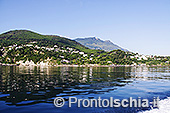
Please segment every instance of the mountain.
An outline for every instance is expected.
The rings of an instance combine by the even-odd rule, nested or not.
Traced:
[[[78,38],[74,40],[85,46],[91,49],[95,49],[100,50],[110,51],[119,49],[124,51],[128,51],[127,50],[122,48],[117,45],[112,43],[112,42],[108,40],[104,41],[98,38],[94,37],[91,37],[87,38]]]
[[[40,46],[50,47],[54,47],[54,45],[56,45],[60,47],[71,47],[77,49],[81,51],[87,52],[87,53],[92,51],[92,50],[73,40],[58,36],[54,35],[42,35],[31,31],[25,30],[12,30],[14,31],[9,31],[5,33],[1,34],[0,35],[0,44],[1,42],[0,46],[3,47],[5,47],[16,44],[19,45],[23,44],[27,44],[31,42],[36,41],[37,45]]]
[[[26,66],[32,65],[30,66],[40,65],[44,66],[51,65],[53,66],[66,64],[73,65],[73,64],[80,65],[96,64],[98,65],[125,64],[131,64],[133,63],[130,57],[131,55],[132,54],[119,50],[115,50],[108,52],[107,52],[103,50],[96,50],[90,49],[75,41],[62,37],[54,35],[42,35],[31,31],[25,30],[16,30],[12,31],[9,31],[0,35],[0,65],[9,64],[15,64]],[[106,43],[111,43],[108,41],[106,41]],[[102,40],[96,39],[94,39],[100,41]]]
[[[0,35],[0,65],[11,65],[34,66],[46,66],[50,65],[53,66],[69,64],[70,65],[81,65],[88,66],[92,64],[99,65],[97,66],[104,65],[123,65],[140,64],[145,63],[149,65],[165,64],[169,63],[170,57],[163,58],[158,56],[155,60],[155,57],[147,57],[131,52],[124,52],[127,51],[123,49],[109,41],[103,41],[98,38],[93,37],[89,38],[80,39],[72,40],[62,37],[54,35],[42,35],[31,31],[25,30],[12,30],[14,31],[9,31]],[[94,49],[90,49],[84,46],[85,45],[89,45],[87,46]],[[83,42],[85,42],[81,44],[75,41]],[[103,49],[105,50],[94,50],[96,49]],[[114,50],[112,49],[117,49],[118,50]],[[112,50],[114,51],[108,51]],[[159,60],[156,59],[158,58]]]

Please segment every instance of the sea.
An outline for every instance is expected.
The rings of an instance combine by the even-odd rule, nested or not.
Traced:
[[[55,67],[49,66],[45,67],[35,66],[0,66],[0,113],[60,113],[168,113],[170,110],[170,67],[166,66],[152,67],[141,66],[131,67],[70,67],[65,66],[61,67]],[[118,107],[110,106],[87,106],[89,107],[80,106],[76,103],[69,107],[69,98],[72,97],[79,99],[98,99],[99,97],[102,99],[110,99],[110,97],[121,100],[126,99],[127,101],[130,97],[134,99],[146,99],[150,102],[155,98],[159,97],[160,100],[158,100],[159,106],[153,106],[149,103],[149,107],[137,106]],[[54,104],[54,99],[57,97],[63,98],[65,102],[62,107],[56,107]],[[88,105],[88,101],[84,104]]]

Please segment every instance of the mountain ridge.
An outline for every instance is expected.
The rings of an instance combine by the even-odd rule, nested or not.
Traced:
[[[125,51],[125,52],[129,50],[124,49],[121,47],[115,44],[109,40],[106,40],[104,41],[99,38],[95,37],[89,37],[85,38],[77,38],[74,40],[85,46],[91,49],[95,49],[100,50],[110,51],[119,49]]]
[[[119,49],[108,52],[103,50],[94,50],[90,49],[75,41],[64,37],[53,35],[42,35],[31,31],[25,30],[13,30],[15,31],[11,31],[1,34],[0,35],[0,65],[7,64],[14,64],[26,66],[30,65],[35,66],[41,65],[44,66],[49,66],[47,65],[54,66],[63,65],[67,64],[72,65],[82,65],[86,66],[95,65],[99,66],[102,65],[136,65],[140,64],[151,65],[169,65],[170,59],[170,57],[150,56],[146,56],[140,55],[137,53],[130,52],[128,51],[126,52]],[[87,44],[96,45],[99,43],[110,48],[109,44],[113,45],[113,43],[112,42],[108,40],[104,41],[96,37],[91,37],[93,38],[85,39]],[[94,49],[100,49],[102,48],[97,47]],[[119,47],[120,46],[114,45],[115,47]],[[108,48],[103,48],[106,49]]]
[[[107,52],[103,50],[94,50],[90,49],[75,41],[67,38],[54,35],[42,35],[31,31],[25,30],[12,30],[14,31],[9,31],[2,34],[0,34],[0,65],[3,64],[14,64],[26,66],[29,65],[37,66],[40,65],[47,66],[49,65],[54,66],[66,64],[77,65],[85,65],[92,64],[103,65],[122,64],[127,64],[131,65],[133,62],[130,57],[130,53],[119,50],[115,50],[110,52]],[[98,42],[104,42],[98,38],[94,37],[92,39],[97,41]]]
[[[24,44],[28,43],[32,41],[37,41],[37,44],[43,46],[53,46],[55,45],[67,47],[67,46],[70,47],[83,51],[88,52],[86,53],[94,51],[90,49],[81,44],[76,41],[63,37],[55,35],[44,35],[37,33],[33,31],[27,30],[11,30],[9,31],[8,31],[4,33],[0,34],[0,42],[1,47],[7,46],[15,44]]]

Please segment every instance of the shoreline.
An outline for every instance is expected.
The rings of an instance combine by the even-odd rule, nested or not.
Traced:
[[[132,67],[135,65],[101,65],[95,64],[81,65],[72,65],[68,64],[58,65],[23,65],[19,64],[21,65],[17,64],[4,64],[0,63],[0,66],[29,66],[27,67],[32,66],[43,66],[56,67]]]
[[[79,65],[64,64],[62,65],[35,65],[37,64],[33,65],[28,65],[14,64],[6,64],[0,63],[0,66],[29,66],[27,67],[32,66],[40,66],[45,67],[43,66],[54,67],[139,67],[143,66],[150,67],[159,67],[166,66],[170,66],[170,65],[151,65],[151,66],[143,64],[144,65],[103,65],[93,64]]]

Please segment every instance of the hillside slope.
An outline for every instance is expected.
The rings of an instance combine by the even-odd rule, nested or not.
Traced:
[[[103,50],[108,51],[110,51],[120,49],[120,50],[127,51],[127,50],[122,48],[117,45],[112,43],[112,42],[108,40],[104,41],[98,38],[94,37],[91,37],[87,38],[78,38],[74,40],[91,49]]]
[[[26,44],[30,42],[36,41],[38,46],[53,47],[55,45],[59,46],[60,47],[70,47],[89,53],[87,52],[91,52],[94,50],[91,50],[88,48],[77,42],[73,40],[58,36],[52,35],[42,35],[31,31],[25,30],[12,30],[14,31],[5,32],[7,33],[0,34],[0,44],[1,42],[0,46],[2,47],[6,47],[11,45],[18,44],[16,45]]]

